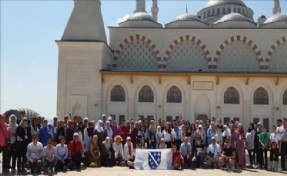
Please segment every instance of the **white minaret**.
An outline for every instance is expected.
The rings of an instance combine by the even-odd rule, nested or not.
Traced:
[[[151,7],[152,16],[154,21],[157,22],[158,14],[159,10],[158,5],[158,1],[156,0],[152,0],[153,2],[152,9]]]
[[[84,40],[93,41],[102,41],[107,42],[104,26],[101,10],[101,4],[100,0],[74,0],[74,8],[71,15],[62,37],[62,40],[77,40],[86,41]]]
[[[83,117],[88,117],[91,119],[96,120],[105,111],[102,107],[102,98],[101,94],[102,90],[102,80],[100,70],[105,70],[109,68],[110,62],[112,55],[112,50],[108,47],[101,11],[101,4],[100,0],[74,0],[74,7],[61,40],[56,41],[59,49],[58,60],[57,110],[57,116],[62,117],[68,112],[72,112]]]
[[[274,15],[278,13],[281,13],[280,0],[274,0],[274,4],[273,13]]]
[[[145,0],[136,0],[136,11],[135,9],[134,13],[141,12],[146,12],[145,7]]]

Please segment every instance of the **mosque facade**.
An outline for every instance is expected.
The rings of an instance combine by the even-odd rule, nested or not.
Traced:
[[[156,0],[153,0],[150,16],[146,11],[145,0],[136,0],[135,12],[117,26],[109,27],[109,41],[107,41],[101,10],[101,2],[97,0],[75,0],[73,10],[61,40],[56,41],[59,50],[57,113],[58,117],[62,117],[69,112],[93,119],[99,119],[103,113],[113,117],[118,123],[131,118],[144,117],[157,119],[161,118],[169,121],[179,118],[192,121],[214,117],[220,118],[225,122],[232,120],[239,120],[247,125],[251,122],[261,121],[265,126],[270,127],[278,118],[287,117],[287,14],[280,11],[280,0],[274,0],[273,16],[269,17],[261,16],[254,22],[253,11],[241,0],[210,0],[196,15],[187,11],[175,17],[171,22],[164,24],[158,22],[159,7]]]

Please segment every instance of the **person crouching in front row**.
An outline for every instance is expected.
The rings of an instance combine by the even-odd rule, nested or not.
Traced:
[[[191,161],[192,155],[191,157],[192,152],[192,148],[190,142],[189,144],[189,140],[187,136],[186,138],[185,136],[184,141],[180,146],[180,152],[184,159],[184,168],[191,168]]]
[[[115,157],[116,165],[121,166],[125,165],[124,164],[124,157],[123,159],[124,155],[122,142],[123,141],[122,137],[120,135],[116,135],[118,136],[115,136],[113,145],[113,149],[115,152]]]
[[[220,158],[219,157],[219,162],[223,165],[227,165],[227,171],[230,172],[234,170],[236,156],[236,152],[234,148],[232,147],[229,139],[227,138],[225,141],[225,148],[224,148]]]
[[[216,141],[215,137],[212,137],[211,140],[211,144],[208,146],[207,151],[207,165],[212,168],[215,166],[218,167],[219,158],[221,154],[221,149],[220,145],[216,143]]]
[[[60,171],[58,170],[63,169],[65,172],[67,169],[67,168],[71,169],[71,164],[72,162],[70,158],[69,157],[68,152],[68,148],[66,144],[65,145],[66,141],[64,136],[63,135],[60,139],[60,143],[58,145],[57,143],[56,149],[56,153],[57,163],[55,169],[55,170]]]
[[[37,172],[38,173],[42,172],[41,171],[41,166],[43,151],[43,146],[41,142],[38,142],[38,138],[37,134],[34,134],[32,137],[32,142],[28,145],[27,150],[26,156],[28,161],[28,164],[31,169],[31,172],[32,174]]]
[[[172,165],[174,170],[183,170],[184,160],[184,159],[180,152],[177,150],[177,146],[174,144],[172,144],[172,153],[173,151],[172,160]]]
[[[72,160],[76,170],[81,170],[81,165],[83,150],[83,146],[79,139],[79,135],[78,133],[74,133],[73,138],[72,142],[71,140],[68,146],[69,152],[69,154]]]
[[[47,140],[47,146],[44,147],[43,154],[43,166],[44,170],[46,173],[49,172],[49,168],[51,172],[54,172],[54,169],[56,165],[57,161],[56,156],[57,154],[56,149],[53,145],[53,143],[54,143],[52,139],[51,138]]]
[[[135,160],[134,151],[133,143],[131,142],[131,138],[128,136],[126,140],[126,144],[124,146],[124,159],[127,165],[128,160],[129,161],[133,161]]]
[[[90,150],[91,162],[90,167],[101,167],[101,155],[100,148],[98,140],[99,140],[97,135],[94,135],[92,139],[92,141],[90,145]]]

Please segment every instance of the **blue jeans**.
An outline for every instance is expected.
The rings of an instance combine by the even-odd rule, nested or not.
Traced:
[[[47,170],[48,166],[49,167],[52,169],[56,166],[57,162],[57,160],[55,159],[51,162],[50,163],[47,159],[43,159],[43,169],[46,170]]]

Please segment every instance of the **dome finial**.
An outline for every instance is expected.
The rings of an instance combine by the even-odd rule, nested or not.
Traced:
[[[273,13],[274,15],[278,13],[281,13],[280,0],[274,0],[274,4]]]
[[[186,13],[188,13],[188,5],[186,3]]]

